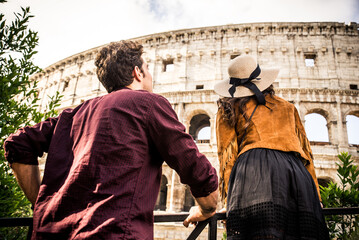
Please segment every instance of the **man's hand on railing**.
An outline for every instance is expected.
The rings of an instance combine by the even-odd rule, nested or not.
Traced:
[[[216,190],[209,195],[205,197],[196,198],[196,200],[199,206],[192,207],[190,210],[190,213],[183,223],[184,227],[188,227],[190,223],[195,224],[200,221],[203,221],[214,215],[216,211],[217,202],[218,198],[218,190]]]
[[[203,212],[199,206],[195,206],[191,208],[189,212],[190,213],[188,217],[184,220],[183,225],[186,227],[188,227],[190,223],[196,225],[197,225],[198,222],[203,221],[211,217],[215,214],[215,209],[211,212]]]

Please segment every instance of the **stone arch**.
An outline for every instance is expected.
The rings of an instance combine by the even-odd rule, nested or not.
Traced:
[[[182,211],[188,212],[189,211],[191,207],[195,205],[195,201],[191,193],[190,189],[188,185],[186,185],[186,187],[184,197],[184,202],[183,206]]]
[[[352,146],[359,146],[359,139],[357,134],[359,131],[359,110],[351,110],[344,116],[345,120],[345,127],[347,132],[348,144]]]
[[[349,111],[346,115],[345,113],[345,117],[349,115],[353,115],[354,116],[359,117],[359,109],[357,110],[353,110]]]
[[[331,142],[330,133],[329,135],[330,131],[331,124],[329,124],[329,112],[323,109],[317,108],[316,108],[309,110],[305,115],[304,120],[305,118],[305,128],[307,135],[309,141],[313,144],[326,144],[330,142]]]
[[[201,113],[196,115],[191,118],[189,126],[189,133],[193,138],[196,142],[203,143],[209,143],[210,139],[210,135],[208,138],[208,139],[203,140],[199,140],[198,138],[198,134],[203,128],[212,126],[211,125],[210,122],[210,117],[206,114]]]
[[[309,110],[308,110],[305,115],[311,114],[314,113],[319,114],[324,117],[328,122],[329,120],[330,114],[327,110],[320,108],[313,108]]]
[[[216,139],[215,134],[215,116],[217,108],[216,105],[206,104],[191,104],[187,106],[186,107],[183,124],[186,126],[187,133],[189,133],[189,129],[191,125],[190,123],[191,121],[196,115],[203,114],[207,115],[209,118],[210,135],[210,138],[203,142],[210,143],[215,143]],[[197,129],[200,130],[202,129]]]
[[[211,120],[213,114],[210,113],[210,112],[203,109],[198,109],[198,108],[196,109],[191,109],[189,110],[187,109],[185,117],[185,125],[189,127],[191,119],[195,116],[200,114],[204,114],[210,117]]]
[[[168,181],[166,177],[167,176],[162,175],[161,180],[160,189],[156,202],[154,210],[160,210],[164,211],[166,210],[167,196],[167,187]]]

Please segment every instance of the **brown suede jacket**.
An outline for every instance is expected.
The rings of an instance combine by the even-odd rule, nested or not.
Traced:
[[[239,155],[251,149],[258,148],[264,148],[289,152],[294,152],[300,158],[316,184],[319,197],[320,199],[320,192],[314,168],[313,161],[312,151],[303,126],[297,111],[294,105],[279,97],[266,95],[266,107],[259,104],[248,126],[246,135],[242,142],[241,149],[238,149],[244,132],[246,120],[241,114],[238,118],[238,121],[235,128],[230,126],[228,122],[223,115],[223,109],[219,108],[217,115],[216,125],[216,129],[218,153],[220,167],[219,172],[220,177],[219,188],[221,194],[222,200],[226,201],[229,177],[235,162]],[[256,105],[256,101],[252,98],[246,105],[246,113],[248,117],[251,115]]]

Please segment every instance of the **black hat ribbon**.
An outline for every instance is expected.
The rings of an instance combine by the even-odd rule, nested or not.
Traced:
[[[259,104],[264,105],[265,105],[265,101],[266,102],[263,94],[253,82],[251,82],[253,79],[260,80],[260,78],[256,78],[260,75],[261,71],[261,70],[258,64],[256,68],[254,71],[253,71],[249,77],[250,78],[237,78],[231,77],[229,83],[233,85],[228,89],[228,91],[233,98],[236,91],[236,87],[241,86],[243,86],[249,89],[253,92],[254,92],[256,98]]]

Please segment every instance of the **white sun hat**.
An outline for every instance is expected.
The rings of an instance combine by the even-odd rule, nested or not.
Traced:
[[[255,58],[249,55],[245,55],[243,56],[239,56],[233,59],[230,63],[228,67],[228,71],[230,78],[225,80],[221,81],[214,86],[214,91],[219,95],[223,97],[244,97],[254,95],[258,98],[262,91],[266,89],[274,82],[277,77],[279,73],[279,69],[261,69],[258,64]]]

